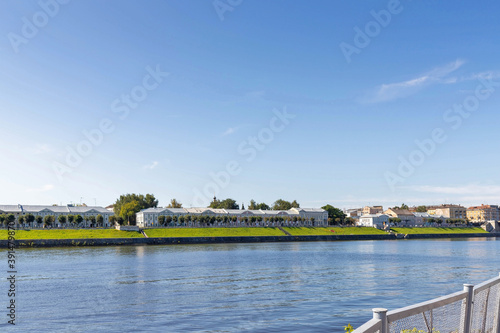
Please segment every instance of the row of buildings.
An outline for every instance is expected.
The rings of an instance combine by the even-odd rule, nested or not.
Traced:
[[[80,215],[84,219],[80,226],[88,225],[88,220],[92,215],[95,219],[100,214],[103,218],[103,226],[110,226],[109,218],[115,214],[111,211],[102,207],[94,206],[75,206],[69,204],[65,206],[32,205],[23,205],[19,204],[17,205],[0,205],[0,214],[13,214],[18,222],[20,216],[24,216],[30,214],[34,215],[35,217],[39,216],[43,218],[46,216],[54,216],[57,224],[59,215],[67,216],[72,215]]]
[[[203,223],[201,217],[215,217],[215,223],[222,222],[237,225],[245,224],[248,225],[276,225],[278,222],[285,225],[297,225],[326,226],[328,223],[328,212],[322,209],[310,208],[293,208],[289,210],[246,210],[224,209],[200,208],[149,208],[142,210],[136,214],[136,224],[140,227],[150,227],[159,226],[159,216],[170,217],[172,222],[171,225],[175,225],[177,221],[181,221],[180,217],[189,217],[189,221],[186,221],[185,225],[197,226]],[[0,205],[0,214],[13,214],[18,222],[20,216],[31,214],[37,217],[54,216],[56,225],[59,225],[58,218],[61,215],[80,215],[84,219],[80,226],[89,226],[89,222],[91,215],[95,218],[100,214],[103,218],[103,226],[107,227],[111,226],[110,217],[114,215],[112,208],[107,209],[102,207],[92,206],[75,206],[71,205],[61,206],[27,205]]]
[[[354,218],[356,225],[366,226],[381,227],[387,225],[392,221],[396,221],[400,225],[423,225],[427,223],[450,223],[454,224],[462,222],[481,223],[492,221],[500,221],[500,209],[498,205],[488,205],[474,206],[467,208],[459,205],[445,204],[438,206],[427,206],[425,212],[417,212],[417,207],[413,207],[406,209],[391,208],[386,210],[381,206],[367,206],[363,208],[345,210],[344,213],[349,217]]]
[[[328,213],[326,210],[314,208],[292,208],[288,210],[256,210],[224,209],[202,208],[149,208],[136,213],[136,224],[140,227],[149,227],[158,226],[159,216],[169,216],[178,218],[182,216],[198,217],[202,216],[215,217],[218,223],[239,225],[244,224],[261,225],[295,225],[328,226]],[[185,222],[189,225],[194,226],[200,225],[201,221],[197,218]]]

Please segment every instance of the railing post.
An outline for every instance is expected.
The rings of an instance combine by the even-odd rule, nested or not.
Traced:
[[[500,296],[500,292],[497,296],[496,302],[497,310],[495,321],[496,321],[494,326],[496,330],[495,331],[496,333],[500,333]]]
[[[463,319],[462,325],[463,329],[460,331],[463,333],[470,333],[471,319],[472,314],[473,294],[473,287],[475,287],[471,284],[464,284],[464,291],[467,291],[468,293],[466,298],[466,302],[465,315]]]
[[[387,312],[388,310],[384,308],[374,308],[373,310],[372,308],[373,314],[373,319],[376,319],[381,320],[381,328],[380,333],[389,333],[387,319]]]

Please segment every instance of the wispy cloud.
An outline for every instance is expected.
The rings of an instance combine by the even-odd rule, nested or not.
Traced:
[[[41,143],[37,144],[36,145],[34,149],[34,153],[37,154],[43,154],[51,152],[53,150],[51,146],[47,144],[39,144]]]
[[[489,80],[496,79],[500,78],[500,71],[483,71],[485,72],[474,73],[468,76],[462,76],[459,80],[460,82],[465,81],[475,80],[482,79]]]
[[[33,192],[46,192],[51,190],[55,187],[54,186],[53,184],[47,184],[39,188],[30,188],[26,189],[26,192],[32,193]]]
[[[366,100],[371,103],[375,103],[388,101],[409,96],[417,92],[424,87],[431,84],[452,84],[457,82],[460,80],[455,77],[446,77],[451,73],[458,69],[465,63],[463,60],[457,59],[457,60],[443,66],[434,68],[430,71],[419,76],[406,81],[400,82],[383,84],[377,87],[374,92],[370,93]]]
[[[159,162],[158,161],[154,161],[150,164],[146,165],[143,166],[143,169],[150,170],[155,169],[159,164]]]
[[[472,196],[477,195],[496,195],[500,196],[500,186],[494,185],[487,185],[469,184],[471,185],[457,186],[427,186],[429,185],[421,186],[410,186],[405,188],[415,191],[420,192],[441,194],[464,195]]]
[[[223,135],[221,136],[227,136],[235,133],[238,129],[238,127],[231,127],[229,128],[221,134]]]

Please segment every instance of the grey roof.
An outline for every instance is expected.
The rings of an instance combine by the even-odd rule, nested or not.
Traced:
[[[384,214],[366,214],[359,217],[362,218],[372,218],[386,216],[384,217],[389,217],[388,215]]]
[[[326,213],[326,211],[322,209],[318,208],[293,208],[289,210],[255,210],[225,209],[217,209],[201,207],[185,208],[161,208],[149,208],[141,210],[140,213],[162,213],[167,214],[171,213],[178,214],[206,214],[229,215],[242,215],[246,214],[250,215],[263,216],[270,215],[268,216],[283,215],[298,215],[301,213]]]
[[[96,206],[61,206],[39,205],[0,205],[0,211],[7,213],[40,213],[44,211],[55,213],[79,214],[86,213],[113,214],[113,213],[106,209],[102,207]]]

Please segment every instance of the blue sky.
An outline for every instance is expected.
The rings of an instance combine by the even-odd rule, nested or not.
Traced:
[[[187,207],[207,204],[213,194],[247,204],[252,199],[270,204],[277,199],[296,200],[304,207],[319,207],[328,203],[341,208],[372,205],[461,203],[467,205],[500,203],[499,149],[497,135],[500,122],[500,23],[497,16],[500,6],[497,2],[371,1],[144,1],[6,1],[2,2],[0,14],[0,129],[2,143],[0,147],[0,202],[7,204],[61,204],[81,202],[106,206],[123,193],[153,193],[164,207],[174,197]]]

